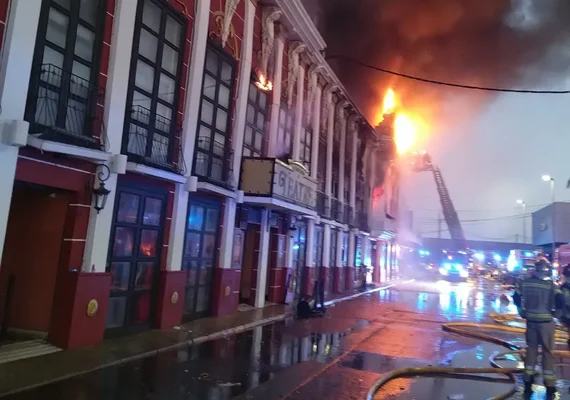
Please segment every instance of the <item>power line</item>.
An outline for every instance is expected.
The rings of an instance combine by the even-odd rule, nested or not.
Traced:
[[[341,59],[366,68],[392,75],[420,82],[463,89],[484,91],[497,92],[528,94],[570,94],[570,90],[541,90],[519,89],[514,89],[491,87],[467,85],[430,79],[401,73],[386,69],[371,65],[349,57],[341,55],[335,55],[326,57],[327,60],[336,59]]]
[[[509,211],[517,209],[521,209],[520,205],[507,208],[499,208],[477,209],[456,209],[457,213],[472,212],[482,212],[505,211]],[[419,208],[415,207],[414,210],[423,211],[431,211],[436,212],[441,211],[441,209]],[[545,204],[530,205],[526,205],[526,208],[535,208],[547,206],[552,203],[543,203]],[[565,200],[560,202],[566,202]]]

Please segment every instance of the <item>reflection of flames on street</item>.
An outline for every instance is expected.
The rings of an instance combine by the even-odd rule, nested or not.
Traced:
[[[382,122],[387,115],[395,115],[393,126],[394,141],[399,154],[404,154],[410,151],[417,145],[421,135],[425,129],[425,124],[419,116],[408,111],[404,111],[402,106],[398,101],[393,89],[389,88],[385,94],[382,105],[381,116],[377,117],[378,122]]]

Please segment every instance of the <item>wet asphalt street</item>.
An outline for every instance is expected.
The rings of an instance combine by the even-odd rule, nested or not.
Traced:
[[[427,280],[410,282],[329,308],[325,317],[306,321],[283,321],[215,341],[171,351],[165,351],[156,356],[97,371],[4,398],[10,400],[52,399],[69,400],[120,400],[143,399],[172,400],[281,399],[364,399],[368,389],[380,375],[393,369],[417,366],[440,365],[489,367],[488,356],[505,348],[441,331],[441,324],[450,321],[488,322],[487,314],[491,312],[514,312],[512,305],[501,304],[499,297],[505,291],[494,282],[482,279],[465,283],[452,283]],[[376,399],[447,399],[450,395],[462,400],[479,400],[488,398],[509,390],[509,384],[434,377],[392,380],[377,393]],[[559,386],[564,398],[568,398],[568,381],[560,380]],[[570,379],[570,371],[561,365],[559,375]],[[504,366],[516,366],[518,361],[504,361]],[[544,398],[539,388],[532,399]],[[518,337],[508,336],[511,341],[521,341]],[[520,393],[512,399],[523,399]]]

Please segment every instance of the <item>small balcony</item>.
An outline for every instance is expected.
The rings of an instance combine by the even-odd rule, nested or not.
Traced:
[[[228,145],[220,143],[206,136],[199,136],[196,140],[196,145],[193,172],[201,181],[207,182],[228,189],[235,189],[236,183],[233,178],[233,151]]]
[[[181,127],[169,119],[155,113],[154,116],[150,110],[140,106],[134,106],[131,111],[131,122],[128,129],[128,139],[126,153],[130,162],[138,163],[183,175],[185,174],[187,170],[179,140],[181,133]],[[154,130],[149,128],[154,126]]]
[[[342,204],[339,200],[335,198],[331,198],[330,201],[331,202],[330,211],[331,218],[338,222],[342,222],[343,216],[343,211]]]
[[[356,224],[353,207],[349,206],[348,204],[344,204],[344,208],[343,223],[348,225],[352,228],[356,227]]]
[[[316,200],[316,209],[320,216],[327,218],[330,218],[331,214],[331,209],[330,198],[324,193],[320,191],[317,191]]]
[[[26,110],[25,120],[30,123],[29,133],[40,139],[64,143],[99,150],[105,150],[107,143],[103,118],[103,107],[105,95],[104,89],[89,81],[51,64],[43,64],[32,68]]]
[[[358,229],[365,232],[369,232],[368,215],[368,214],[362,211],[356,213],[356,222]]]

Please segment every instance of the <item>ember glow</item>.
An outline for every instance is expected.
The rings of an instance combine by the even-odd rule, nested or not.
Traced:
[[[255,82],[255,85],[260,89],[264,91],[271,91],[273,87],[272,82],[267,79],[263,74],[259,74],[259,78],[257,82]]]
[[[386,93],[383,100],[383,106],[382,113],[383,115],[390,114],[394,112],[396,107],[396,103],[394,91],[390,88],[389,88]]]

